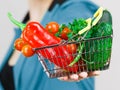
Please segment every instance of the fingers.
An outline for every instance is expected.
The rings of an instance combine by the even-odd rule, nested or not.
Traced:
[[[68,80],[68,76],[63,76],[65,77],[60,77],[57,79],[67,81]]]
[[[96,76],[100,75],[101,71],[99,70],[95,71],[89,72],[81,72],[78,74],[67,75],[63,77],[59,77],[58,79],[63,81],[67,81],[72,82],[79,81],[86,78],[94,76]],[[56,73],[61,72],[63,72],[63,70],[57,70]],[[60,68],[56,66],[55,68]]]
[[[79,75],[75,74],[71,74],[73,75],[70,75],[70,79],[76,81],[80,80],[79,79]]]
[[[83,78],[87,78],[88,77],[88,73],[86,72],[81,72],[79,75],[79,77]]]
[[[88,75],[89,77],[96,76],[100,75],[101,71],[99,70],[91,72],[88,73]]]
[[[58,78],[59,79],[65,81],[73,81],[71,82],[75,81],[74,82],[76,81],[80,81],[81,80],[89,77],[96,76],[100,75],[100,71],[98,70],[99,71],[87,72],[89,73],[85,72],[82,72],[78,74],[74,74],[62,77]]]
[[[86,72],[80,72],[82,73],[70,75],[70,79],[75,81],[79,81],[88,77],[88,73]]]
[[[57,79],[64,81],[71,82],[79,81],[78,75],[77,74],[73,74],[73,75],[61,77]]]
[[[74,74],[67,76],[61,77],[58,79],[65,81],[79,81],[85,78],[87,78],[88,74],[87,72],[82,72],[78,74]]]

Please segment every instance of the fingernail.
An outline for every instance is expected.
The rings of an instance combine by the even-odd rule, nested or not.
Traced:
[[[57,78],[60,80],[64,80],[64,78],[62,77]]]
[[[100,71],[95,71],[92,73],[96,76],[100,74]]]
[[[66,81],[67,79],[68,81],[68,76],[66,76],[62,79]]]
[[[86,78],[88,76],[87,72],[82,72],[78,75],[82,78]]]
[[[74,74],[70,76],[71,79],[78,80],[78,75]]]

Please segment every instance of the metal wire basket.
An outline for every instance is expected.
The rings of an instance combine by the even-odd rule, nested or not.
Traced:
[[[38,54],[39,60],[42,65],[44,69],[44,70],[48,76],[48,77],[53,78],[60,77],[68,75],[75,73],[79,73],[84,71],[88,72],[98,70],[105,70],[109,68],[111,56],[112,48],[112,35],[110,36],[106,36],[93,38],[81,40],[74,42],[69,42],[62,44],[61,43],[52,45],[50,46],[46,46],[39,48],[36,49],[36,53]],[[77,52],[71,54],[69,55],[73,57],[73,59],[77,57],[79,55],[81,56],[78,62],[77,63],[75,67],[75,65],[71,66],[72,68],[76,68],[77,66],[77,71],[73,72],[75,71],[69,71],[68,69],[66,70],[65,68],[69,68],[70,66],[66,65],[68,66],[63,65],[63,68],[61,65],[60,67],[56,65],[52,62],[50,61],[54,60],[59,63],[60,62],[56,60],[60,60],[62,57],[62,59],[66,59],[65,57],[67,56],[61,56],[61,54],[58,55],[53,58],[54,57],[47,56],[47,53],[46,55],[46,50],[55,49],[57,49],[57,52],[59,52],[59,48],[67,45],[71,45],[69,44],[74,44],[78,47],[79,46],[84,45],[84,47],[82,51],[82,52],[75,51]],[[41,53],[41,52],[45,54],[44,57]],[[108,46],[108,41],[111,44],[109,45]]]

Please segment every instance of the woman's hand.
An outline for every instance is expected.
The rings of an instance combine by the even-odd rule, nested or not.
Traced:
[[[58,78],[59,80],[66,81],[73,81],[71,82],[79,81],[86,78],[90,77],[97,76],[100,74],[100,71],[94,71],[92,72],[88,72],[90,73],[84,72],[82,72],[78,74],[73,74],[71,75]]]
[[[100,70],[96,70],[98,71],[85,72],[82,72],[78,74],[75,74],[67,75],[63,77],[59,77],[58,79],[63,81],[74,82],[79,81],[86,78],[100,75]],[[62,72],[62,70],[57,70],[56,73]],[[55,68],[60,68],[56,66]]]

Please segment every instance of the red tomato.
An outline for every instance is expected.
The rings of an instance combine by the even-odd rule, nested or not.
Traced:
[[[33,53],[35,53],[30,45],[25,45],[22,49],[22,51],[21,51],[24,56],[29,57],[33,55],[35,54]]]
[[[20,38],[19,38],[15,40],[14,45],[15,49],[19,51],[21,51],[22,47],[26,44],[26,42]]]
[[[59,30],[59,24],[56,22],[49,22],[46,26],[46,30],[53,34],[56,34]]]
[[[68,52],[73,53],[75,53],[77,49],[77,45],[75,44],[68,44],[67,47]]]
[[[63,39],[67,40],[68,38],[67,34],[71,32],[71,30],[69,28],[65,27],[62,31],[60,37]]]

